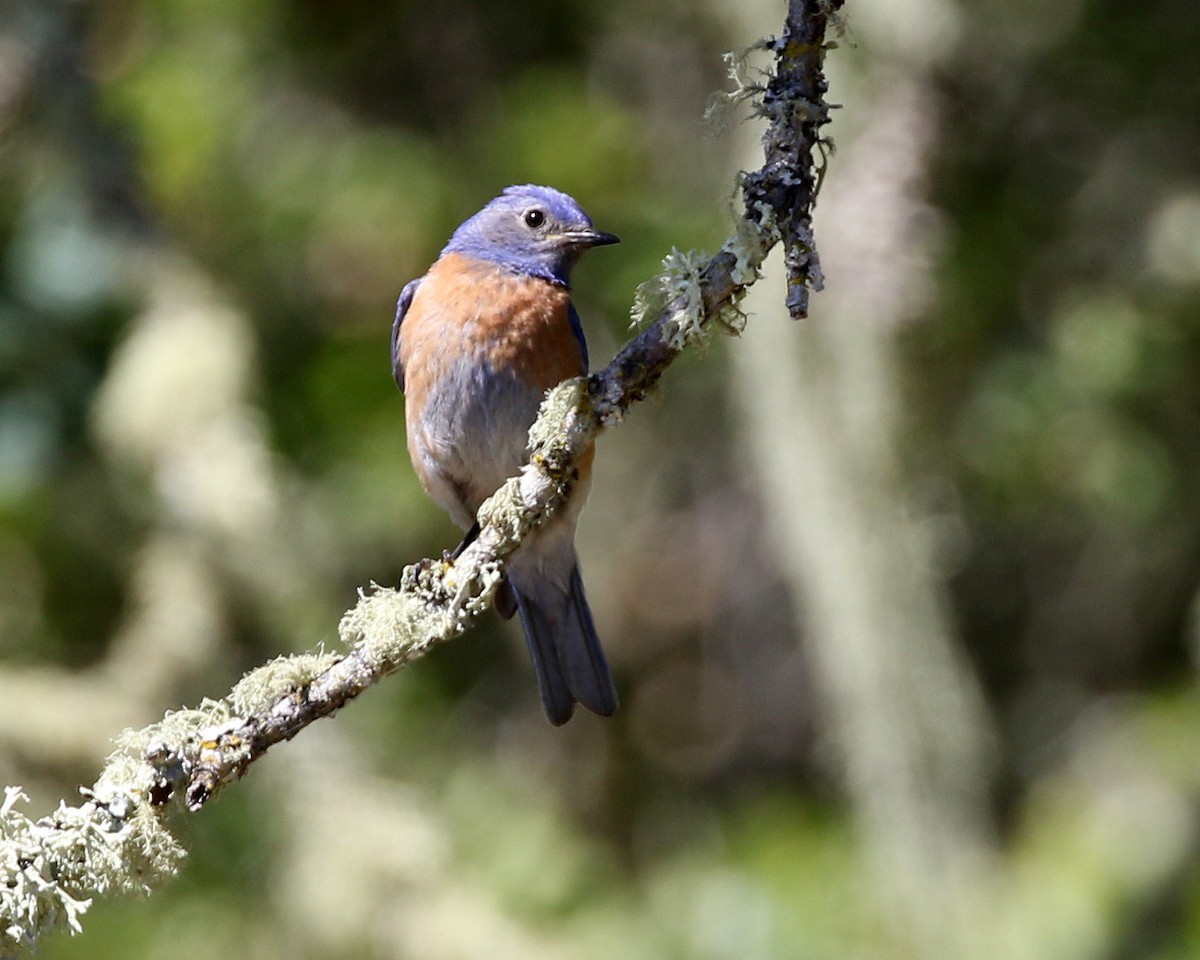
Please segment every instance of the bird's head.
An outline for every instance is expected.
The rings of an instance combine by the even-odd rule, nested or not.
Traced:
[[[518,272],[564,284],[568,283],[570,271],[586,248],[620,242],[615,235],[596,230],[588,217],[573,198],[553,188],[533,185],[509,186],[458,228],[443,252],[454,252],[495,262]]]

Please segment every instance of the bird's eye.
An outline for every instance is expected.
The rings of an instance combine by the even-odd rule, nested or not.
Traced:
[[[536,208],[525,211],[523,218],[524,222],[530,229],[536,229],[545,223],[545,215],[542,210]]]

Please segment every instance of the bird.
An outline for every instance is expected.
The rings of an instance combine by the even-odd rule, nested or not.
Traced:
[[[392,371],[404,397],[407,444],[414,471],[426,492],[467,534],[451,557],[456,557],[480,532],[475,516],[482,502],[519,471],[526,458],[528,432],[546,392],[566,379],[586,374],[589,365],[586,338],[570,296],[570,273],[589,248],[619,243],[617,235],[598,230],[574,198],[550,186],[510,185],[459,226],[425,275],[405,285],[398,300],[391,340]],[[589,488],[594,449],[590,447],[579,459],[572,497],[561,512],[538,528],[508,557],[494,605],[506,619],[519,615],[537,678],[541,703],[549,721],[557,727],[571,719],[577,702],[599,716],[612,716],[619,706],[616,687],[599,640],[581,578],[575,544],[576,525]]]

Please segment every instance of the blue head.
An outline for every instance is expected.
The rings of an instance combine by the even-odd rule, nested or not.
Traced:
[[[530,185],[508,187],[456,230],[443,252],[454,252],[498,263],[515,271],[567,285],[571,269],[586,248],[619,242],[616,236],[596,230],[587,216],[572,197],[550,187]]]

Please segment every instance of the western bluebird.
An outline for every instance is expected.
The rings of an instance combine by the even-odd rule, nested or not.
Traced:
[[[481,503],[519,470],[526,457],[527,434],[546,391],[566,379],[587,373],[587,347],[578,316],[570,301],[569,273],[586,248],[619,242],[616,236],[596,230],[574,199],[547,186],[510,186],[457,229],[425,276],[407,284],[400,295],[392,336],[393,372],[406,400],[407,444],[413,466],[426,492],[467,532],[460,551],[479,533],[474,519]],[[577,519],[588,491],[593,449],[581,457],[573,497],[557,517],[534,531],[506,563],[507,582],[497,595],[496,607],[506,617],[519,612],[537,676],[543,707],[552,724],[561,725],[571,718],[576,701],[602,717],[614,714],[618,699],[583,590],[574,542]]]

